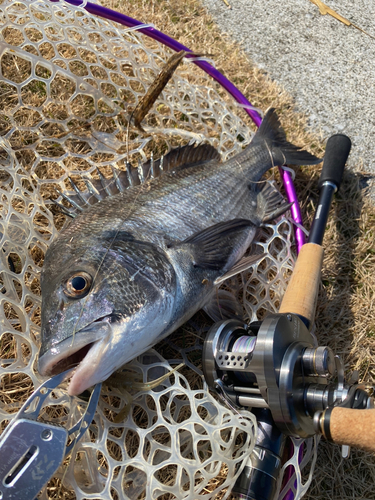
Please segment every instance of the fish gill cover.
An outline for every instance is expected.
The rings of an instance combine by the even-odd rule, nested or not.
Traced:
[[[94,17],[80,7],[38,0],[31,2],[4,1],[0,5],[0,187],[1,282],[0,309],[0,429],[1,433],[26,399],[44,380],[35,369],[40,341],[40,274],[46,250],[66,221],[49,199],[63,200],[54,189],[71,190],[68,175],[84,190],[83,174],[97,178],[96,167],[107,177],[113,164],[124,171],[127,156],[133,165],[164,153],[174,146],[203,140],[218,148],[224,160],[240,151],[252,138],[247,117],[230,97],[202,71],[187,62],[180,67],[143,122],[146,135],[131,129],[127,143],[127,121],[132,111],[171,54],[169,49],[134,30],[120,28],[113,23]],[[190,336],[180,332],[164,343],[164,356],[152,350],[129,365],[129,378],[148,382],[169,372],[182,360],[186,368],[172,374],[152,389],[105,387],[93,424],[74,450],[72,459],[63,465],[41,493],[40,499],[56,498],[57,491],[66,498],[84,498],[91,493],[103,499],[134,498],[212,498],[232,484],[240,471],[235,469],[250,453],[255,441],[255,418],[248,412],[234,413],[216,401],[203,383],[199,362],[204,328],[201,324],[195,329],[190,325]],[[268,255],[249,271],[227,281],[223,286],[235,292],[242,303],[248,320],[261,319],[269,311],[277,310],[294,264],[291,223],[285,217],[274,224],[267,224],[260,239],[254,246]],[[69,397],[64,387],[53,392],[41,415],[46,421],[68,426],[79,419],[86,405],[79,398]],[[299,442],[295,440],[295,451],[289,464],[298,469]],[[129,402],[129,391],[133,401],[120,423],[115,418]],[[297,494],[301,495],[307,487],[298,477]],[[311,455],[311,442],[306,452],[305,463]]]

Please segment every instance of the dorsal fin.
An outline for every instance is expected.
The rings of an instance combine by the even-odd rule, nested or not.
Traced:
[[[220,162],[220,154],[214,147],[208,144],[191,144],[173,149],[164,156],[154,162],[153,158],[142,164],[139,164],[137,168],[132,168],[130,164],[126,164],[126,170],[124,171],[112,166],[112,177],[106,178],[97,167],[99,179],[95,179],[86,175],[80,176],[87,186],[87,191],[80,191],[76,184],[69,178],[73,191],[69,191],[63,192],[56,190],[60,196],[73,206],[69,208],[53,200],[53,201],[62,211],[65,214],[74,217],[86,209],[104,198],[112,196],[124,191],[130,187],[142,184],[151,178],[159,177],[165,172],[169,172],[187,168],[214,160]]]

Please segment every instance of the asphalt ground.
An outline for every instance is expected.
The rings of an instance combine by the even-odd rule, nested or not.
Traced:
[[[231,5],[231,9],[221,0],[204,0],[205,5],[221,29],[239,42],[252,61],[283,87],[294,98],[297,110],[305,113],[312,131],[325,138],[334,133],[345,133],[351,138],[353,145],[348,166],[369,173],[366,179],[371,186],[371,197],[375,199],[375,161],[374,156],[375,122],[375,40],[352,26],[347,26],[329,15],[321,15],[317,6],[309,0],[228,0]],[[371,0],[327,0],[327,5],[353,23],[375,37],[375,2]]]

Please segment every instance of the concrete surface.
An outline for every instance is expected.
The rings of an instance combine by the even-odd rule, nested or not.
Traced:
[[[228,9],[223,0],[202,0],[222,30],[228,33],[241,44],[248,56],[293,96],[298,109],[306,113],[309,118],[309,124],[315,132],[321,132],[325,138],[333,133],[342,132],[351,137],[353,144],[349,165],[358,168],[362,166],[365,171],[375,174],[374,144],[375,138],[375,40],[351,26],[347,26],[328,15],[321,15],[317,6],[306,0],[229,0],[233,9]],[[327,5],[375,37],[375,0],[325,0]]]

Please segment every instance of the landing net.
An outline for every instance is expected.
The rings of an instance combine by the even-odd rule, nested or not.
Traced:
[[[133,165],[164,153],[175,146],[203,140],[215,146],[225,160],[251,141],[252,134],[245,114],[224,90],[190,62],[182,64],[142,124],[147,133],[143,135],[131,127],[127,144],[127,125],[130,114],[172,53],[168,48],[133,29],[126,29],[90,14],[84,9],[61,2],[8,0],[0,3],[0,234],[1,239],[0,302],[0,433],[30,395],[44,380],[35,369],[40,341],[40,273],[48,247],[66,221],[49,199],[62,200],[53,188],[63,191],[71,190],[68,175],[84,190],[81,174],[97,177],[96,166],[109,175],[111,164],[123,170],[128,156]],[[164,356],[153,350],[129,364],[129,379],[147,383],[170,372],[182,359],[185,366],[151,389],[105,387],[92,425],[72,454],[37,498],[92,499],[174,499],[227,498],[238,474],[255,444],[256,423],[250,412],[233,412],[211,395],[202,377],[200,361],[204,328],[191,322],[192,334],[186,337],[178,333],[165,342]],[[265,228],[256,245],[269,255],[251,270],[224,284],[241,298],[248,320],[262,319],[267,311],[277,311],[294,264],[291,222],[285,218]],[[86,405],[81,399],[69,396],[63,387],[55,391],[46,404],[40,419],[69,427],[80,418]],[[302,482],[299,463],[302,453],[306,455],[303,462],[310,463],[315,448],[310,444],[304,448],[295,440],[294,453],[287,466],[293,469],[289,483],[299,499],[310,482]],[[122,411],[123,419],[118,424],[115,417]]]

